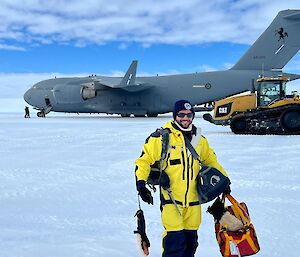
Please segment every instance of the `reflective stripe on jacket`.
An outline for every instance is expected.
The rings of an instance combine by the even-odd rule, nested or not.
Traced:
[[[193,204],[198,201],[198,196],[196,188],[196,178],[200,169],[199,161],[195,160],[187,150],[182,132],[174,128],[171,121],[170,121],[165,124],[164,128],[170,128],[169,141],[170,149],[169,154],[163,166],[170,179],[171,190],[176,201],[179,202],[183,206],[188,206]],[[147,138],[143,148],[142,154],[136,161],[136,172],[135,172],[137,181],[140,180],[147,181],[151,168],[150,166],[159,161],[161,156],[162,143],[160,135],[154,133],[149,137]],[[218,163],[217,158],[214,152],[210,147],[206,138],[202,136],[201,137],[195,148],[200,157],[201,163],[206,166],[211,166],[221,171],[224,175],[228,176],[223,167]],[[169,200],[168,194],[165,190],[161,189],[164,200]],[[196,133],[202,133],[199,128]]]

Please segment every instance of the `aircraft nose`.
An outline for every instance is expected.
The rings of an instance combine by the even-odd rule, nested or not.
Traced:
[[[29,104],[30,104],[32,95],[32,90],[30,89],[26,91],[24,95],[24,100]]]

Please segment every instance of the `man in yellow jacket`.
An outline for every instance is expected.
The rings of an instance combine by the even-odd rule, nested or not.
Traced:
[[[201,129],[195,127],[192,123],[195,115],[194,110],[190,102],[186,100],[179,100],[174,104],[173,116],[174,120],[167,122],[163,127],[169,130],[169,149],[167,157],[162,165],[162,169],[169,177],[170,190],[174,199],[172,200],[166,190],[161,187],[160,193],[162,216],[162,222],[165,230],[164,231],[162,243],[163,249],[162,257],[194,257],[198,243],[197,231],[201,222],[201,208],[196,187],[196,178],[199,172],[201,163],[205,166],[211,166],[217,169],[227,176],[227,174],[223,167],[218,163],[217,158],[214,152],[210,147],[206,138],[201,135]],[[160,162],[162,149],[162,141],[160,133],[154,132],[147,138],[141,155],[136,161],[136,168],[135,172],[137,189],[142,200],[153,205],[153,199],[150,191],[145,187],[152,167]],[[195,160],[186,146],[185,140],[189,140],[194,147],[200,158],[201,162]]]

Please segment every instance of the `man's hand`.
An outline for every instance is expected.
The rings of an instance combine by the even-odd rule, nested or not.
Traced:
[[[153,198],[151,194],[150,190],[147,189],[145,183],[145,181],[140,180],[138,181],[137,182],[137,189],[139,193],[139,194],[143,201],[153,205]]]
[[[230,185],[228,185],[228,186],[224,191],[223,193],[226,194],[230,195],[231,191]]]

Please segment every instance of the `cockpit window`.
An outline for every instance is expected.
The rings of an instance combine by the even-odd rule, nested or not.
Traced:
[[[286,84],[284,83],[276,83],[272,82],[272,83],[265,82],[261,84],[259,99],[260,103],[260,106],[266,106],[270,104],[273,101],[280,98],[285,96],[285,90]]]

